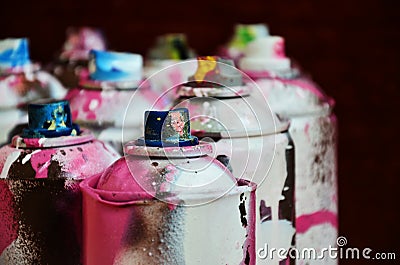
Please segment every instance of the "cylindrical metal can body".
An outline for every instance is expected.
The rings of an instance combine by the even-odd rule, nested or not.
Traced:
[[[138,155],[128,155],[114,163],[103,175],[97,175],[82,182],[84,222],[84,245],[85,253],[84,264],[238,264],[255,264],[255,185],[246,181],[237,181],[224,166],[210,157],[196,153],[197,147],[177,147],[174,152],[196,152],[179,158],[146,156]],[[143,155],[152,147],[142,147]],[[155,148],[158,153],[163,152],[164,148]],[[177,189],[169,188],[172,181]],[[169,191],[163,194],[160,190]],[[158,191],[153,193],[152,188]],[[138,180],[143,179],[143,183]]]
[[[261,76],[256,73],[248,73],[256,77],[255,82],[268,100],[272,110],[282,117],[290,120],[289,132],[295,147],[295,174],[296,220],[296,248],[300,251],[305,248],[313,248],[317,250],[331,246],[335,246],[338,233],[337,152],[337,121],[335,116],[332,112],[334,101],[328,97],[309,79],[303,76],[295,75],[288,77],[271,76],[265,73]],[[308,264],[337,264],[337,260],[326,257],[322,259],[300,259],[298,263],[308,262]]]
[[[1,231],[0,246],[0,264],[68,264],[72,265],[81,264],[82,225],[81,221],[82,197],[78,184],[86,177],[101,172],[120,156],[95,138],[89,131],[83,131],[77,136],[67,136],[52,138],[23,138],[19,136],[14,137],[12,144],[0,148],[0,169],[1,173],[0,184],[0,227]]]
[[[289,249],[292,245],[292,241],[294,234],[294,172],[290,167],[293,162],[287,159],[293,159],[294,148],[287,133],[289,124],[280,120],[271,113],[267,105],[261,104],[253,92],[239,97],[182,97],[175,101],[175,107],[183,107],[188,108],[192,116],[192,133],[204,139],[212,137],[215,148],[214,156],[218,159],[222,156],[228,159],[233,175],[237,178],[253,181],[257,183],[256,198],[256,250],[264,248],[266,244],[271,248],[282,248]],[[257,255],[257,264],[263,264],[269,262],[268,264],[279,264],[280,260],[277,256],[273,259],[262,259]],[[257,124],[258,118],[260,121],[259,128]]]

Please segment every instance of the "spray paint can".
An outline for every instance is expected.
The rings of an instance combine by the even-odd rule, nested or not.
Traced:
[[[104,35],[99,29],[87,27],[73,28],[75,27],[69,27],[66,32],[66,40],[62,47],[61,51],[55,61],[47,67],[62,83],[66,88],[73,88],[78,86],[81,78],[85,78],[89,75],[88,68],[89,54],[90,50],[106,50],[106,41]]]
[[[291,247],[294,230],[294,190],[293,157],[294,147],[287,132],[288,123],[279,119],[270,110],[266,101],[262,101],[263,96],[259,90],[254,89],[248,84],[244,84],[242,73],[234,67],[232,61],[211,56],[207,57],[199,57],[197,62],[198,66],[196,73],[190,77],[188,82],[177,90],[180,97],[176,102],[175,107],[186,107],[192,114],[192,133],[204,139],[212,139],[216,149],[214,156],[221,160],[229,161],[233,175],[237,178],[254,181],[258,185],[257,190],[256,210],[257,214],[256,225],[257,250],[263,247],[267,244],[271,247],[287,249]],[[278,264],[280,259],[276,257],[273,259],[257,260],[257,264]]]
[[[118,154],[108,149],[105,144],[95,139],[92,133],[72,123],[68,101],[55,101],[57,102],[32,104],[28,105],[29,126],[23,130],[22,134],[14,137],[12,143],[0,148],[0,225],[0,264],[71,264],[75,265],[81,263],[81,193],[78,185],[83,179],[97,173],[103,172],[105,168],[118,158]]]
[[[212,145],[202,142],[190,135],[189,115],[187,109],[177,109],[169,111],[148,111],[145,115],[145,136],[136,141],[127,143],[125,149],[126,156],[114,163],[102,174],[97,175],[82,182],[84,223],[84,264],[220,264],[255,264],[254,234],[255,196],[255,185],[247,181],[235,179],[226,167],[210,156]]]
[[[291,60],[285,56],[284,38],[276,36],[257,39],[248,45],[244,51],[245,55],[241,60],[239,65],[241,69],[253,78],[267,99],[273,111],[279,115],[290,120],[289,132],[296,148],[295,154],[296,196],[296,245],[298,249],[309,248],[321,249],[336,246],[337,232],[337,213],[338,209],[337,194],[337,125],[336,118],[332,111],[335,102],[323,93],[318,86],[296,68],[291,67]],[[337,264],[337,260],[330,259],[326,256],[324,260],[302,260],[310,264]]]
[[[0,144],[8,143],[9,135],[10,131],[18,124],[27,122],[26,109],[26,105],[32,101],[43,98],[51,98],[60,99],[65,96],[66,91],[58,81],[48,73],[40,70],[40,66],[30,61],[29,53],[28,40],[24,38],[20,39],[8,39],[0,40]]]
[[[89,128],[94,132],[97,138],[110,144],[118,151],[122,154],[122,149],[123,127],[127,128],[125,132],[124,138],[133,139],[140,137],[142,130],[142,122],[141,115],[132,115],[124,119],[130,100],[133,95],[138,99],[133,107],[137,113],[144,113],[145,110],[151,108],[158,97],[158,94],[154,92],[148,84],[142,80],[142,68],[143,60],[141,55],[137,54],[115,52],[97,51],[91,51],[90,56],[89,67],[90,75],[88,79],[82,79],[78,88],[69,89],[66,99],[70,101],[73,118],[79,124]],[[161,109],[165,103],[158,101]]]

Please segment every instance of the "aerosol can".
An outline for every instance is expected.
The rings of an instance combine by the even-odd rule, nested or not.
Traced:
[[[332,111],[335,102],[323,93],[319,87],[309,78],[291,66],[291,61],[285,54],[284,39],[278,36],[269,36],[271,37],[260,38],[248,44],[244,52],[245,56],[241,59],[239,67],[253,79],[266,97],[273,111],[282,117],[290,120],[289,132],[295,145],[296,205],[296,246],[300,251],[304,248],[322,249],[331,246],[336,246],[336,241],[338,229],[337,222],[338,203],[337,192],[337,123],[336,118]],[[310,264],[337,264],[337,260],[326,258],[322,260],[304,260]]]
[[[258,184],[256,206],[256,225],[257,251],[263,252],[266,243],[269,247],[289,249],[292,245],[292,239],[294,235],[294,176],[293,163],[294,147],[287,132],[289,124],[272,113],[261,92],[249,84],[245,84],[242,73],[237,69],[233,67],[233,62],[212,56],[199,57],[197,71],[191,76],[186,84],[179,87],[178,92],[179,97],[174,107],[183,107],[188,108],[192,115],[192,133],[214,143],[216,150],[214,157],[228,164],[232,169],[233,174],[236,178],[253,181]],[[258,257],[257,264],[277,264],[285,258],[275,257],[267,257],[263,260]],[[265,254],[261,253],[260,258]]]
[[[90,76],[86,79],[82,79],[78,88],[69,89],[66,99],[70,101],[72,114],[77,123],[91,129],[99,139],[111,144],[114,148],[122,154],[122,149],[123,127],[127,128],[125,137],[132,139],[140,137],[142,130],[142,116],[145,110],[153,107],[153,103],[156,102],[159,95],[151,89],[148,83],[143,83],[142,76],[143,60],[141,55],[128,53],[101,51],[91,51],[89,65]],[[124,119],[131,97],[135,94],[136,100],[134,108],[137,115]],[[159,101],[161,109],[165,103]]]
[[[121,264],[178,264],[255,264],[254,234],[255,200],[255,185],[247,181],[235,179],[228,169],[218,161],[209,156],[213,151],[211,143],[199,142],[196,137],[190,135],[189,115],[187,109],[177,109],[169,111],[149,111],[145,113],[145,137],[128,143],[124,147],[126,155],[113,164],[102,174],[96,175],[82,182],[84,223],[84,264]]]
[[[58,80],[46,72],[40,70],[40,65],[30,61],[29,53],[28,40],[24,38],[20,39],[14,39],[10,38],[8,39],[0,40],[0,144],[5,144],[9,142],[9,135],[13,128],[18,124],[27,122],[26,105],[30,102],[38,99],[47,98],[62,99],[65,95],[66,91]]]
[[[82,197],[78,184],[87,177],[101,172],[114,161],[119,158],[118,154],[112,151],[103,143],[95,139],[91,132],[80,128],[72,122],[68,101],[55,101],[57,102],[32,104],[28,105],[29,126],[23,130],[22,134],[14,137],[11,144],[5,146],[0,149],[0,230],[0,264],[8,265],[13,264],[55,264],[65,264],[74,265],[81,264],[81,247],[82,229],[81,210]]]
[[[81,78],[87,78],[89,73],[88,68],[89,56],[90,50],[106,50],[107,47],[105,38],[101,30],[99,29],[88,27],[81,27],[77,28],[73,27],[69,27],[66,32],[66,40],[56,58],[47,68],[60,80],[65,87],[70,88],[74,88],[78,86]]]

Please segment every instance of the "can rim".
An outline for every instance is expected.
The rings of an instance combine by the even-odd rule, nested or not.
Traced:
[[[180,206],[184,206],[186,202],[190,201],[192,203],[196,201],[201,202],[210,198],[217,198],[211,201],[217,201],[220,199],[244,193],[252,193],[256,191],[258,185],[253,182],[241,179],[237,179],[237,185],[233,187],[222,195],[217,197],[209,191],[202,193],[197,192],[194,196],[185,196],[184,200],[175,196],[171,196],[162,200],[157,199],[155,196],[145,191],[134,192],[120,191],[114,191],[102,190],[95,188],[102,174],[97,174],[89,178],[83,180],[80,184],[80,186],[83,192],[105,204],[117,206],[138,205],[144,205],[155,202],[161,202],[174,205],[179,206],[179,201],[183,201],[185,203]],[[203,203],[195,204],[192,206],[201,206]]]
[[[65,136],[50,138],[24,138],[20,136],[22,135],[17,135],[12,138],[11,146],[18,149],[39,148],[47,148],[73,145],[80,144],[94,140],[95,138],[92,132],[86,129],[81,129],[81,133],[76,136]]]
[[[238,86],[231,86],[213,87],[209,86],[203,87],[195,87],[189,86],[187,83],[180,86],[177,93],[180,97],[205,97],[224,98],[241,97],[245,97],[250,95],[250,88],[245,84]]]
[[[188,146],[179,146],[157,147],[140,145],[136,139],[135,141],[131,141],[124,145],[124,153],[127,155],[143,156],[152,157],[159,157],[180,158],[197,157],[212,154],[213,148],[211,144],[206,142],[200,141],[198,145]]]
[[[88,79],[84,79],[79,82],[79,86],[83,88],[83,89],[94,90],[135,90],[144,85],[144,80],[137,80],[115,81],[104,81]]]

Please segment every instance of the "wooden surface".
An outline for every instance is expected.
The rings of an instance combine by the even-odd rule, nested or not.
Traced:
[[[48,62],[63,43],[66,26],[86,25],[103,28],[108,39],[110,48],[117,50],[144,53],[156,35],[168,32],[187,32],[190,44],[201,54],[212,54],[216,47],[228,40],[235,22],[250,23],[267,22],[272,33],[286,37],[287,54],[296,59],[337,102],[336,108],[340,129],[339,141],[340,234],[347,237],[350,247],[369,247],[377,251],[399,251],[399,190],[400,185],[399,124],[398,110],[400,106],[400,45],[399,16],[400,6],[398,1],[360,0],[347,1],[315,0],[280,0],[215,1],[207,0],[195,2],[185,1],[169,2],[118,0],[104,2],[89,0],[49,0],[41,1],[21,0],[2,3],[0,11],[0,38],[13,36],[30,38],[32,59]],[[342,264],[366,264],[364,261],[343,261]]]

